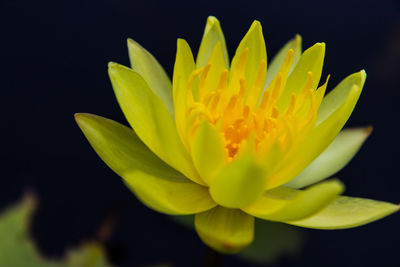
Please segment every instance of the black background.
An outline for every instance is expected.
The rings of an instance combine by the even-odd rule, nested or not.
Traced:
[[[347,126],[374,125],[374,132],[356,158],[338,175],[347,187],[346,194],[400,203],[399,151],[400,145],[398,130],[400,86],[398,85],[400,56],[400,6],[396,0],[366,1],[240,1],[187,1],[180,3],[165,1],[108,0],[86,1],[60,1],[0,0],[0,38],[1,150],[0,208],[3,208],[19,199],[26,187],[36,192],[40,200],[40,207],[34,219],[32,230],[40,248],[47,256],[60,257],[65,249],[96,235],[100,222],[110,214],[118,214],[114,232],[106,243],[113,261],[120,266],[141,266],[148,263],[167,262],[180,266],[202,266],[205,247],[193,233],[174,224],[167,218],[150,210],[141,204],[119,179],[95,154],[72,119],[75,112],[91,112],[127,124],[115,99],[106,71],[108,61],[114,61],[128,66],[126,38],[131,37],[148,49],[171,75],[175,54],[177,37],[185,38],[196,52],[207,16],[214,15],[220,19],[231,57],[254,18],[261,21],[270,59],[286,41],[298,33],[302,35],[304,49],[321,40],[327,43],[323,81],[327,74],[331,74],[330,89],[349,74],[364,68],[368,76],[361,98]],[[281,259],[278,266],[400,266],[399,252],[400,242],[400,214],[395,214],[383,220],[352,230],[328,231],[306,230],[307,241],[299,257]],[[225,257],[225,266],[247,266],[247,264],[232,257]]]

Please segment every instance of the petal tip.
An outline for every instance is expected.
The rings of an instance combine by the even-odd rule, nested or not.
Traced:
[[[364,131],[364,132],[367,138],[370,134],[371,134],[373,130],[373,126],[371,125],[370,125],[366,127]]]
[[[207,19],[207,24],[210,26],[218,25],[219,24],[219,20],[214,16],[210,15]]]

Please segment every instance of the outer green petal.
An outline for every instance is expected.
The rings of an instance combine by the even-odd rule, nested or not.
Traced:
[[[250,89],[253,85],[256,79],[258,73],[258,69],[260,64],[263,60],[267,63],[267,57],[265,43],[260,22],[258,21],[254,21],[251,26],[249,30],[244,37],[240,43],[232,60],[231,69],[233,75],[236,69],[239,59],[243,51],[247,48],[249,49],[247,61],[246,65],[245,78],[246,86]]]
[[[169,78],[165,71],[162,67],[152,55],[135,41],[131,39],[128,39],[128,43],[129,55],[132,69],[143,77],[143,78],[149,86],[152,91],[162,99],[170,114],[173,116],[172,86]]]
[[[199,213],[210,209],[216,206],[216,203],[212,200],[206,187],[196,184],[182,176],[174,176],[168,177],[167,175],[161,176],[154,176],[148,173],[140,171],[134,171],[124,175],[127,186],[131,188],[142,202],[149,207],[159,212],[171,215],[183,215]]]
[[[194,183],[187,179],[181,174],[164,163],[145,146],[132,130],[114,121],[90,114],[76,114],[76,121],[94,149],[97,153],[110,168],[123,178],[141,200],[148,206],[160,212],[171,214],[190,214],[199,212],[210,209],[216,205],[209,195],[207,188]]]
[[[327,117],[318,124],[315,127],[305,139],[281,164],[278,170],[273,177],[270,177],[267,188],[273,188],[288,182],[298,175],[303,170],[328,147],[340,131],[350,116],[356,104],[362,90],[363,82],[360,84],[361,78],[352,83],[347,84],[346,90],[340,90],[343,94],[341,103],[336,103],[334,111],[333,108]],[[364,71],[357,74],[361,77],[361,76],[365,75]],[[341,84],[336,88],[341,88]]]
[[[284,110],[289,104],[292,93],[300,93],[307,81],[308,77],[308,72],[312,72],[313,76],[313,83],[312,88],[316,89],[319,83],[322,71],[323,64],[325,53],[325,43],[317,43],[305,51],[304,52],[296,66],[288,78],[286,85],[279,100],[278,105],[280,110]]]
[[[198,234],[204,243],[216,250],[222,253],[236,253],[248,246],[254,240],[254,218],[239,210],[235,209],[229,209],[218,206],[213,209],[195,215],[195,227]]]
[[[331,180],[315,185],[304,190],[299,190],[283,187],[279,187],[268,191],[249,207],[242,209],[249,214],[262,219],[276,221],[286,221],[297,220],[311,216],[325,207],[335,200],[337,196],[343,192],[344,186],[337,180]]]
[[[328,94],[324,98],[322,102],[318,111],[318,117],[317,126],[323,122],[342,105],[346,100],[349,93],[352,89],[354,85],[358,86],[358,87],[362,88],[365,82],[366,78],[366,73],[363,69],[362,71],[352,74],[347,77]]]
[[[289,50],[289,49],[293,49],[294,51],[294,56],[292,65],[289,74],[294,68],[297,64],[300,58],[301,58],[302,48],[302,39],[300,35],[295,35],[297,36],[285,44],[274,57],[269,65],[268,70],[266,76],[265,85],[265,89],[273,79],[278,73],[284,60],[286,57]]]
[[[207,22],[202,39],[197,57],[196,64],[198,68],[202,67],[206,65],[209,59],[216,44],[220,41],[223,52],[223,55],[225,63],[226,68],[230,67],[229,66],[229,59],[224,36],[221,28],[218,19],[213,16],[208,16]]]
[[[356,198],[342,196],[330,205],[315,215],[306,219],[297,221],[285,222],[293,225],[310,228],[321,229],[345,229],[359,226],[378,220],[399,210],[399,206],[391,203],[380,201],[370,200],[372,199]]]
[[[210,193],[213,199],[219,204],[225,207],[234,208],[241,208],[249,205],[259,197],[264,191],[266,184],[267,174],[264,168],[256,163],[255,158],[251,155],[243,155],[226,166],[215,176],[210,185]]]
[[[208,184],[210,184],[211,180],[226,162],[225,157],[224,145],[223,140],[221,135],[215,127],[209,123],[205,121],[200,126],[196,133],[193,141],[191,145],[193,162],[203,180]]]
[[[181,172],[190,179],[200,184],[204,184],[196,172],[190,157],[182,143],[179,137],[173,120],[161,99],[151,91],[144,79],[137,73],[130,69],[114,63],[110,63],[109,69],[109,73],[117,99],[128,121],[139,137],[154,153],[171,166]]]
[[[363,128],[347,129],[340,132],[339,134],[325,151],[318,157],[304,170],[301,173],[284,186],[295,188],[301,188],[318,182],[333,175],[347,165],[349,161],[353,158],[360,148],[371,132],[373,128],[369,127],[367,128]]]

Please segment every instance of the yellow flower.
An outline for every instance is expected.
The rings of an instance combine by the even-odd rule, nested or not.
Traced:
[[[302,52],[300,35],[289,41],[278,53],[268,66],[265,44],[260,23],[255,21],[240,43],[230,65],[223,34],[217,18],[209,17],[195,63],[189,45],[182,39],[178,40],[172,84],[165,72],[152,55],[133,40],[128,40],[131,69],[114,63],[109,63],[109,73],[116,96],[121,108],[134,131],[113,121],[91,114],[76,114],[76,120],[92,146],[107,165],[123,178],[125,182],[145,205],[159,212],[172,215],[195,214],[195,227],[201,239],[208,245],[224,253],[236,253],[252,242],[254,234],[254,217],[317,229],[340,229],[358,226],[381,218],[398,210],[398,206],[390,203],[359,198],[340,196],[345,187],[337,180],[321,181],[340,170],[356,153],[369,134],[370,128],[341,130],[351,113],[360,95],[366,76],[364,70],[350,75],[324,97],[328,79],[319,88],[325,49],[325,43],[318,43]]]

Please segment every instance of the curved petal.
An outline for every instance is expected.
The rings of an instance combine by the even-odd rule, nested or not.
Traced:
[[[347,121],[353,110],[361,93],[365,78],[365,72],[362,71],[358,73],[359,79],[352,79],[353,83],[348,83],[346,79],[337,86],[330,94],[337,90],[340,92],[340,99],[343,102],[335,102],[334,109],[329,109],[329,113],[327,117],[313,128],[308,136],[295,148],[291,154],[287,156],[285,160],[281,162],[279,169],[268,181],[267,188],[273,188],[288,182],[298,175],[303,170],[318,156],[325,150],[334,139]],[[344,91],[342,84],[347,84]],[[339,96],[336,92],[334,96]]]
[[[345,229],[359,226],[378,220],[399,210],[399,205],[381,201],[377,201],[369,199],[340,196],[337,200],[315,215],[302,220],[286,222],[286,223],[298,226],[317,229]]]
[[[293,62],[290,70],[289,73],[292,71],[297,64],[301,56],[302,50],[302,39],[300,35],[296,35],[295,38],[292,39],[284,45],[274,57],[268,67],[268,70],[266,76],[265,84],[265,88],[267,88],[269,84],[278,73],[286,57],[289,50],[289,49],[293,49],[294,53]]]
[[[193,141],[191,145],[192,153],[192,158],[195,166],[203,180],[208,184],[210,184],[211,180],[215,175],[222,167],[226,162],[225,157],[225,149],[223,141],[221,135],[214,126],[209,123],[205,121],[199,127],[196,133]]]
[[[123,178],[141,200],[148,206],[160,212],[171,214],[191,214],[207,210],[216,205],[209,195],[207,188],[194,183],[175,170],[170,167],[162,161],[147,148],[137,136],[134,131],[114,121],[90,114],[76,114],[75,116],[77,123],[96,152],[110,168]]]
[[[211,182],[210,187],[210,193],[213,199],[219,204],[225,207],[232,208],[241,208],[249,205],[259,197],[264,191],[268,175],[263,167],[256,162],[254,156],[250,155],[243,155],[224,167],[214,178]]]
[[[159,212],[171,215],[183,215],[194,214],[208,210],[216,206],[216,204],[209,195],[208,188],[194,183],[182,176],[169,176],[165,174],[162,176],[155,176],[146,172],[138,171],[133,171],[123,175],[126,184],[145,205]]]
[[[242,210],[249,214],[262,219],[276,221],[286,221],[297,220],[311,216],[328,205],[335,200],[337,196],[343,192],[344,188],[343,184],[337,180],[330,180],[310,187],[304,190],[299,190],[283,187],[279,187],[268,191],[251,205],[243,209]]]
[[[174,122],[161,99],[151,91],[144,79],[137,73],[130,69],[114,63],[110,63],[109,69],[109,73],[117,100],[128,121],[139,137],[154,153],[171,166],[181,172],[190,179],[200,184],[205,184],[198,175],[190,158],[178,135]]]
[[[286,85],[279,100],[278,104],[279,110],[285,110],[288,105],[289,105],[292,93],[299,94],[304,87],[307,81],[309,72],[312,72],[313,78],[312,88],[315,90],[319,83],[322,71],[323,64],[325,53],[325,43],[317,43],[305,51],[304,52],[299,61],[288,78]]]
[[[202,213],[200,213],[195,215],[195,228],[202,241],[214,249],[222,253],[236,253],[248,246],[254,240],[254,217],[248,215],[240,210],[234,209],[229,209],[219,206],[218,206],[210,210]]]
[[[204,67],[207,63],[209,59],[216,44],[219,42],[221,45],[223,56],[223,60],[225,63],[225,68],[229,68],[229,59],[224,36],[221,28],[218,19],[213,16],[209,16],[206,25],[203,36],[200,46],[196,61],[197,68]]]
[[[257,78],[259,67],[262,61],[267,62],[267,57],[265,43],[260,22],[258,21],[254,21],[251,26],[249,30],[244,37],[240,43],[232,60],[230,76],[230,83],[237,85],[237,88],[239,88],[239,81],[242,77],[241,72],[242,65],[241,58],[246,49],[248,49],[247,60],[245,63],[244,75],[244,79],[249,90],[253,85]],[[265,72],[264,75],[265,78]]]
[[[132,39],[128,39],[128,48],[130,61],[132,69],[139,74],[144,79],[151,89],[156,95],[162,99],[171,116],[174,114],[172,96],[172,87],[171,82],[168,76],[163,68],[151,54],[136,42]]]
[[[366,128],[343,129],[325,151],[319,156],[304,170],[301,173],[288,183],[284,185],[293,188],[301,188],[318,182],[333,175],[339,171],[345,166],[346,166],[359,150],[364,142],[370,134],[372,130],[371,126]]]
[[[316,128],[320,124],[327,120],[333,113],[343,105],[343,103],[347,101],[347,98],[354,85],[355,86],[359,86],[357,87],[362,88],[365,82],[366,78],[366,73],[363,69],[361,71],[350,75],[341,82],[329,93],[323,98],[322,102],[318,111],[318,119],[316,124]]]

